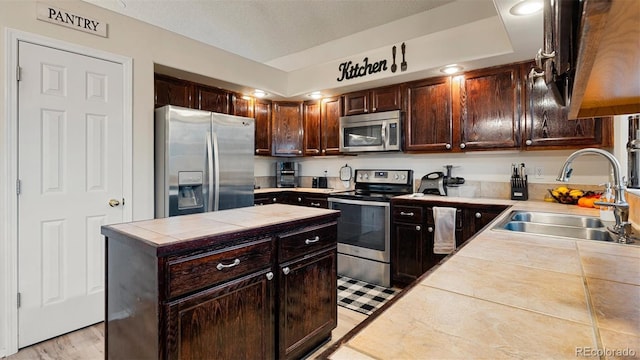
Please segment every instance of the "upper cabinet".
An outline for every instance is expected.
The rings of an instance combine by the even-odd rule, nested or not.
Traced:
[[[406,98],[405,151],[446,151],[452,149],[453,139],[452,108],[451,77],[442,77],[413,82],[406,85]]]
[[[175,105],[189,108],[193,108],[193,87],[192,83],[166,76],[155,74],[154,85],[154,107],[156,108],[168,105]]]
[[[574,120],[568,120],[568,107],[558,103],[558,99],[540,78],[526,76],[527,72],[533,67],[533,63],[522,64],[522,75],[523,92],[525,95],[524,148],[528,150],[543,149],[556,149],[586,147],[604,147],[612,144],[612,117],[598,118],[586,118]]]
[[[271,122],[272,124],[271,101],[259,99],[256,99],[254,105],[255,133],[255,151],[256,155],[272,155],[272,129]]]
[[[230,112],[232,115],[248,117],[254,118],[254,99],[250,97],[239,94],[231,94],[231,99],[230,105],[231,107]]]
[[[304,123],[303,114],[303,102],[272,102],[273,155],[276,156],[303,156],[304,132],[303,127]]]
[[[229,98],[229,93],[220,89],[208,86],[196,85],[195,90],[196,99],[195,97],[196,108],[202,110],[228,114],[230,113]]]
[[[344,116],[376,112],[395,110],[400,110],[402,105],[401,98],[401,90],[400,85],[392,85],[390,86],[382,87],[369,90],[361,91],[350,93],[344,95]]]
[[[321,116],[321,102],[317,99],[312,101],[305,101],[303,105],[304,127],[304,155],[314,156],[321,155],[322,145]]]
[[[326,98],[322,100],[321,111],[322,139],[322,155],[336,155],[340,153],[340,142],[339,135],[340,137],[339,119],[342,115],[342,104],[341,97],[337,96],[336,97]]]
[[[458,83],[454,85],[454,122],[458,122],[460,126],[460,143],[456,144],[461,150],[513,149],[520,146],[520,117],[521,113],[519,78],[519,67],[515,65],[510,65],[469,72],[455,78]]]

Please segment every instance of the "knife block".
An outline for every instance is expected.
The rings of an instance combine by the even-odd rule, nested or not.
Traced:
[[[526,175],[524,178],[516,178],[512,177],[510,183],[511,181],[511,200],[528,200],[528,183]]]

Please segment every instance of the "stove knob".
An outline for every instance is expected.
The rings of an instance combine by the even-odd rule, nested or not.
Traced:
[[[358,179],[362,179],[362,174],[358,174]]]
[[[366,180],[370,177],[369,176],[366,172],[364,175],[364,179]]]
[[[404,180],[406,180],[407,176],[406,178],[406,175],[402,175],[401,179]]]
[[[399,179],[399,175],[397,173],[394,175],[394,179],[397,180]]]

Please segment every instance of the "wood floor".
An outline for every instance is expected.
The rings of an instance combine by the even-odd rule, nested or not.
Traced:
[[[39,343],[29,347],[21,349],[19,352],[8,357],[7,360],[32,360],[36,359],[49,360],[57,360],[61,359],[70,360],[83,360],[104,359],[104,324],[100,323],[53,339]],[[332,331],[332,340],[316,351],[309,358],[314,360],[316,354],[320,354],[354,327],[367,318],[366,315],[338,306],[338,321],[337,328]]]

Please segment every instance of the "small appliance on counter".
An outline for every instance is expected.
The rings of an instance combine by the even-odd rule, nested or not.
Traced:
[[[276,187],[281,188],[293,188],[299,186],[299,176],[300,166],[298,163],[291,161],[277,161],[276,164],[275,174],[276,178]]]
[[[420,193],[447,196],[447,187],[452,187],[464,184],[465,179],[461,177],[452,177],[451,172],[453,165],[446,165],[447,173],[439,172],[432,172],[422,177],[418,192]]]
[[[318,188],[322,188],[325,189],[328,187],[328,183],[327,172],[325,169],[324,174],[324,176],[318,178]]]
[[[528,181],[525,168],[525,163],[518,164],[512,164],[512,174],[510,182],[511,184],[511,200],[528,200]]]

